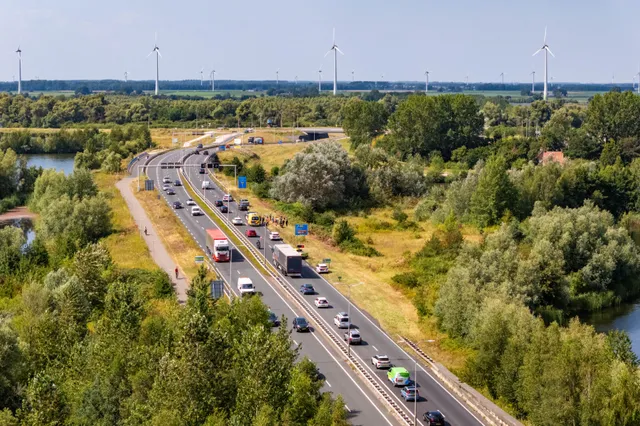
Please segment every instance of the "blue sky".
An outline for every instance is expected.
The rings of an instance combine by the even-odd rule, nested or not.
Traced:
[[[152,49],[156,30],[161,51],[161,79],[199,78],[201,67],[207,73],[215,67],[217,79],[275,79],[275,72],[279,67],[281,80],[317,80],[317,71],[322,65],[324,81],[332,77],[332,59],[323,55],[331,47],[332,27],[336,28],[337,45],[346,53],[338,58],[339,80],[350,80],[353,69],[357,80],[415,80],[422,80],[425,69],[429,69],[431,81],[463,81],[468,73],[470,81],[499,81],[501,71],[506,73],[505,81],[530,81],[530,72],[536,70],[536,80],[541,81],[543,73],[543,57],[530,55],[542,45],[544,29],[548,25],[548,42],[556,58],[550,58],[550,75],[557,81],[610,82],[613,74],[616,82],[630,82],[640,63],[640,27],[636,22],[640,12],[640,2],[628,0],[593,1],[542,0],[535,2],[496,0],[441,0],[329,0],[325,1],[275,0],[270,1],[168,0],[143,1],[137,0],[2,0],[0,6],[0,80],[9,81],[17,74],[16,47],[21,44],[24,59],[23,78],[70,79],[122,78],[124,70],[128,70],[131,79],[153,79],[154,61],[145,57]]]

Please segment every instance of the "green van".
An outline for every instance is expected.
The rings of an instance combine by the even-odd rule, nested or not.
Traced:
[[[388,378],[391,383],[395,386],[405,386],[410,384],[410,375],[407,369],[400,367],[392,367],[388,372]]]

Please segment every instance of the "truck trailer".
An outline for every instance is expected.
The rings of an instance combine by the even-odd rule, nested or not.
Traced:
[[[300,253],[296,251],[293,247],[287,244],[275,244],[273,247],[273,260],[276,267],[286,276],[301,277],[302,275],[302,257]]]
[[[216,262],[226,262],[230,260],[230,246],[227,238],[221,230],[217,229],[206,229],[206,243],[207,247],[211,254],[212,259]]]

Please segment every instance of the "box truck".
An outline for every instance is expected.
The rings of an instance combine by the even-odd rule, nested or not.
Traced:
[[[273,247],[273,260],[275,265],[284,275],[296,277],[302,277],[302,257],[300,253],[296,251],[293,247],[287,244],[275,244]]]
[[[211,253],[212,259],[217,262],[226,262],[230,260],[230,246],[227,237],[218,229],[206,229],[206,244],[208,249]]]

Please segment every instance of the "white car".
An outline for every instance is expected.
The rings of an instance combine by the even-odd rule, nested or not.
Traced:
[[[196,204],[196,203],[193,199],[189,198],[186,200],[186,204],[190,206],[195,206]]]
[[[163,179],[163,183],[168,184],[166,183],[170,183],[172,182],[170,178],[171,177],[165,176]]]
[[[371,359],[371,363],[378,369],[385,368],[389,368],[391,367],[391,363],[389,357],[386,355],[374,355]]]
[[[203,214],[201,208],[197,206],[193,206],[191,210],[191,215],[194,216],[198,216]]]
[[[314,302],[317,308],[329,308],[330,306],[328,300],[324,297],[317,297]]]
[[[349,318],[348,314],[345,312],[339,312],[334,318],[334,324],[339,328],[349,328],[350,321]]]
[[[225,194],[223,197],[223,202],[232,202],[233,200],[233,198],[231,194]]]
[[[166,191],[172,187],[168,184],[164,184],[162,188],[164,192],[165,191]]]
[[[329,272],[329,268],[327,264],[321,263],[315,267],[316,272],[320,274]]]
[[[210,189],[210,182],[208,180],[204,180],[201,185],[202,189]]]
[[[273,241],[277,241],[281,240],[280,234],[277,232],[270,232],[269,235],[269,239]]]
[[[235,225],[243,225],[243,222],[241,217],[236,217],[232,219],[232,223]]]

